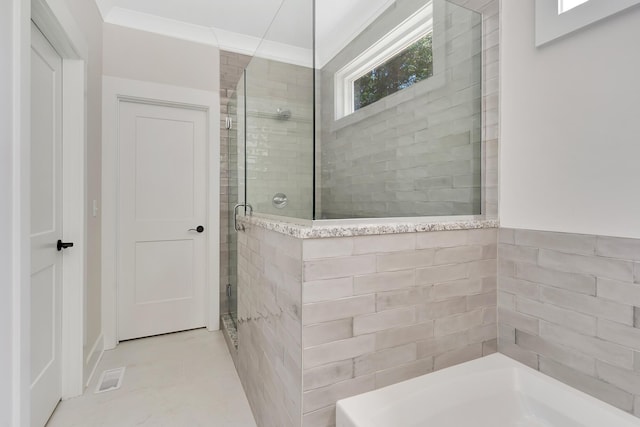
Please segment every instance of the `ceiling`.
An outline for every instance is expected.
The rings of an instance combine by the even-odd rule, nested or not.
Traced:
[[[253,54],[263,38],[268,41],[260,49],[266,56],[284,60],[289,56],[292,62],[304,62],[304,57],[310,58],[312,43],[312,0],[99,0],[95,0],[106,22],[167,34],[171,36],[215,44],[225,49]],[[317,58],[322,65],[328,61],[395,0],[316,0],[316,36]]]

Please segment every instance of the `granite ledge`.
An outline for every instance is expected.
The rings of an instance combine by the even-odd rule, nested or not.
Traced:
[[[372,224],[334,225],[319,225],[309,226],[253,216],[239,216],[237,221],[246,225],[251,225],[300,239],[312,239],[338,237],[345,237],[375,235],[409,233],[443,231],[478,229],[499,228],[499,220],[469,220],[438,222],[408,222]]]

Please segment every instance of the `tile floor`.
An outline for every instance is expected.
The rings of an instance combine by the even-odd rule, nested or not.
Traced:
[[[120,343],[116,349],[105,353],[84,396],[61,402],[46,427],[123,427],[134,426],[179,427],[217,426],[224,427],[255,427],[256,425],[247,400],[221,331],[210,333],[203,329]],[[104,370],[127,366],[121,389],[99,394],[94,394],[97,381]]]

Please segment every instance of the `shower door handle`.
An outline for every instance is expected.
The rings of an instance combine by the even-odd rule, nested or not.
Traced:
[[[239,203],[234,206],[234,228],[236,232],[241,231],[245,231],[245,227],[244,224],[242,224],[238,225],[237,218],[238,212],[237,214],[237,209],[240,207],[245,207],[246,209],[246,205],[244,204]]]

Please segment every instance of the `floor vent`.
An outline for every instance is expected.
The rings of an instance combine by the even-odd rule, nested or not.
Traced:
[[[101,375],[95,390],[95,393],[101,393],[116,390],[120,388],[121,386],[125,371],[125,366],[120,368],[112,369],[104,371]]]

